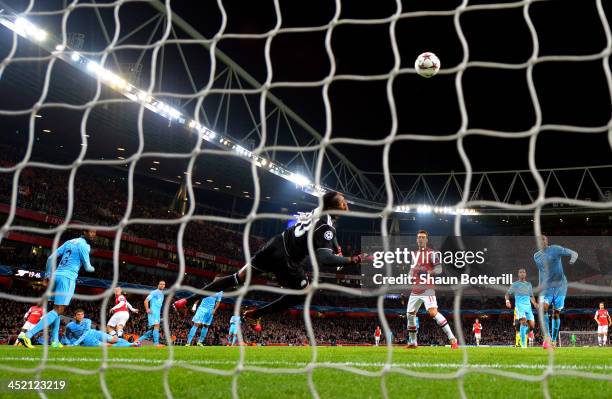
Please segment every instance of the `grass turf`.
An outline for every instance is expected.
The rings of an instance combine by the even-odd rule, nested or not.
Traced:
[[[448,348],[433,348],[423,347],[413,350],[397,347],[392,351],[391,368],[384,377],[356,374],[381,372],[387,360],[387,347],[319,347],[317,351],[317,368],[312,369],[312,384],[321,398],[382,398],[382,381],[390,397],[443,398],[460,398],[459,383],[463,386],[468,398],[544,398],[542,381],[529,381],[520,377],[535,378],[542,376],[548,364],[548,353],[540,348],[519,349],[511,348],[466,348],[467,361],[470,367],[462,369],[463,351],[452,351]],[[142,347],[138,348],[109,348],[107,367],[103,375],[110,394],[118,398],[165,398],[164,379],[165,374],[174,398],[231,398],[233,375],[239,356],[239,347],[174,347],[174,366],[164,369],[169,356],[169,348]],[[239,372],[235,381],[238,395],[243,398],[310,398],[308,365],[313,359],[312,347],[245,347],[244,369]],[[548,388],[552,398],[610,398],[612,390],[612,348],[561,348],[554,351],[554,373],[548,380]],[[49,398],[104,398],[99,371],[103,357],[101,348],[68,347],[49,351],[47,367],[41,374],[42,379],[68,381],[68,388],[61,392],[46,392]],[[0,397],[22,398],[39,397],[34,391],[17,393],[7,389],[6,384],[13,379],[32,379],[43,354],[42,348],[29,349],[4,346],[0,348]],[[570,373],[596,374],[604,379],[584,378]],[[24,369],[19,373],[9,368]],[[135,370],[149,367],[155,370]]]

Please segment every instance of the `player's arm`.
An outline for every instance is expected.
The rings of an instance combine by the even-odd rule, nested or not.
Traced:
[[[81,262],[87,272],[91,272],[90,273],[95,271],[94,267],[91,265],[90,260],[90,249],[89,245],[85,244],[81,242],[78,246],[78,249]]]
[[[599,324],[598,317],[598,311],[596,311],[594,317],[594,321],[598,324]]]
[[[537,308],[538,306],[537,302],[536,301],[535,297],[533,293],[533,287],[530,282],[529,285],[529,287],[530,301],[534,308]]]
[[[578,253],[570,249],[563,247],[559,246],[560,250],[560,254],[563,256],[567,256],[570,257],[569,263],[572,264],[578,259]]]
[[[139,310],[133,307],[132,306],[126,299],[126,305],[128,309],[129,310],[134,313],[138,313],[139,311]]]
[[[607,315],[608,321],[608,326],[612,326],[612,319],[609,314]]]
[[[85,323],[85,327],[82,334],[73,344],[75,346],[79,346],[91,329],[91,321],[90,319],[86,319],[82,321]]]
[[[23,320],[27,320],[32,310],[32,308],[31,306],[25,314],[23,318],[25,319]]]
[[[145,310],[147,314],[151,313],[151,311],[149,307],[149,303],[151,298],[151,295],[147,296],[144,302],[144,304]]]
[[[213,316],[215,314],[220,305],[221,301],[221,296],[217,295],[216,298],[215,306],[212,312]]]
[[[337,245],[336,236],[336,232],[334,227],[326,224],[322,224],[315,230],[313,239],[317,260],[321,265],[337,266],[342,267],[351,264],[357,264],[362,262],[366,255],[362,254],[355,256],[346,257],[335,253],[334,250]]]
[[[65,251],[67,243],[64,243],[55,251],[49,255],[49,256],[46,263],[46,269],[45,276],[47,279],[50,278],[53,266],[53,261],[58,257],[63,255]],[[56,266],[57,268],[57,263]]]
[[[510,293],[511,295],[514,291],[513,286],[510,286],[510,287],[506,293],[505,296],[505,303],[507,308],[509,309],[513,308],[512,307],[510,300]]]
[[[328,265],[343,266],[351,264],[357,264],[362,262],[365,258],[365,254],[362,254],[354,256],[346,257],[339,255],[334,254],[332,249],[326,248],[318,248],[316,251],[317,261],[323,265]]]
[[[117,304],[113,307],[110,310],[111,313],[113,313],[122,306],[123,306],[126,301],[125,302],[125,298],[121,297],[118,304]]]

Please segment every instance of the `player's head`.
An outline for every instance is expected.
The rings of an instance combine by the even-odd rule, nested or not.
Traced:
[[[549,245],[548,241],[548,237],[545,235],[541,235],[539,238],[539,244],[541,248],[545,248]]]
[[[75,320],[80,323],[83,320],[84,316],[84,310],[79,308],[80,309],[76,309],[74,315]]]
[[[599,308],[603,310],[604,308],[605,310],[605,306],[604,302],[600,302],[599,304]]]
[[[343,194],[334,191],[330,191],[323,195],[323,210],[335,210],[348,211],[349,209],[347,202]]]
[[[418,247],[422,249],[422,248],[426,248],[428,243],[428,232],[425,230],[419,230],[417,233],[416,240]]]
[[[83,230],[82,234],[87,240],[91,240],[96,237],[96,231],[94,230],[87,229]]]
[[[518,269],[518,276],[520,280],[522,280],[526,279],[526,270],[525,268],[522,268]]]
[[[475,320],[475,323],[479,323],[479,319],[477,317]]]
[[[164,280],[162,280],[158,282],[158,284],[157,288],[160,290],[166,289],[165,288],[166,284]]]
[[[114,289],[114,293],[117,297],[118,296],[122,294],[122,288],[120,287],[115,287]]]

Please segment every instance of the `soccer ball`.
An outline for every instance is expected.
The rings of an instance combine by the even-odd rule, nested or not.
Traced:
[[[437,74],[440,68],[440,61],[438,57],[433,53],[429,52],[425,52],[418,56],[415,62],[415,69],[420,76],[427,78],[429,78]]]

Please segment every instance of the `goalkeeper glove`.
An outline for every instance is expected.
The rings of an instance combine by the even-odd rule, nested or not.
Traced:
[[[353,256],[350,257],[351,261],[351,263],[355,264],[359,264],[366,260],[371,260],[371,257],[366,253],[361,253],[361,254]]]

